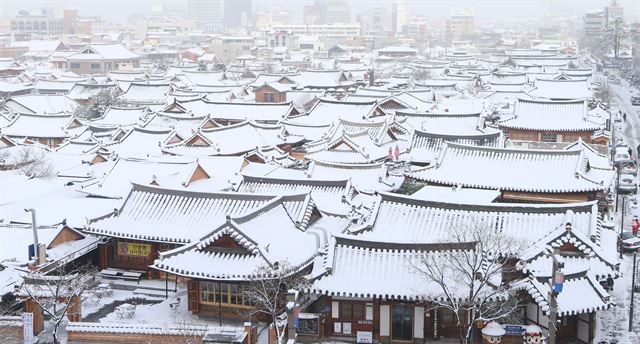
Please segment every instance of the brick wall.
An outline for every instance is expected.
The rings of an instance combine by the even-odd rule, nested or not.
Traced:
[[[94,332],[76,332],[70,331],[68,334],[68,341],[73,342],[110,343],[146,343],[169,344],[183,344],[187,342],[195,344],[202,343],[202,336],[163,335],[140,334],[130,333],[120,333],[102,332],[98,333]]]
[[[23,333],[22,322],[21,320],[5,319],[4,317],[0,317],[0,342],[22,341],[23,337]]]

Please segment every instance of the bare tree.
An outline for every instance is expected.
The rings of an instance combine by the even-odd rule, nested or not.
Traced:
[[[32,147],[34,146],[22,146],[10,160],[10,164],[13,169],[17,169],[27,176],[34,178],[45,178],[53,175],[53,168],[47,156],[47,151],[43,149]]]
[[[246,299],[253,308],[243,315],[253,318],[258,317],[266,318],[270,325],[274,326],[278,342],[282,343],[286,332],[281,322],[282,316],[287,311],[287,291],[291,289],[298,290],[305,289],[308,284],[308,280],[287,263],[279,263],[279,267],[263,266],[259,267],[252,275],[249,280],[249,283],[244,293]]]
[[[61,266],[49,271],[48,274],[38,272],[34,273],[24,277],[24,281],[20,289],[21,295],[26,297],[34,302],[45,314],[49,316],[53,326],[53,330],[52,334],[54,343],[59,343],[58,331],[63,320],[83,302],[83,292],[88,289],[94,286],[95,282],[93,278],[95,271],[93,267],[89,266],[83,266],[67,268]]]
[[[515,313],[521,306],[513,291],[503,278],[517,272],[513,253],[522,250],[524,246],[521,241],[504,236],[500,229],[478,221],[470,221],[450,227],[448,242],[458,244],[458,248],[447,248],[435,254],[425,254],[410,262],[417,273],[420,274],[433,289],[425,298],[431,301],[435,308],[448,310],[453,313],[460,343],[470,343],[473,326],[479,320],[487,321],[503,319]]]

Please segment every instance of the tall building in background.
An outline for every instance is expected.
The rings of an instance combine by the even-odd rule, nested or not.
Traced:
[[[220,29],[222,25],[223,11],[223,7],[222,0],[187,0],[187,10],[189,19],[194,21],[199,25],[197,26],[204,29],[207,31],[216,31]]]
[[[460,39],[469,38],[475,31],[475,24],[474,13],[471,8],[463,7],[453,7],[450,12],[450,16],[446,23],[446,30],[445,34],[448,39]]]
[[[303,7],[303,20],[305,24],[313,25],[326,24],[327,20],[327,5],[326,1],[316,0],[312,5],[308,5]]]
[[[11,30],[17,40],[28,40],[46,36],[61,36],[64,32],[64,22],[62,16],[56,16],[52,10],[47,9],[43,9],[39,12],[35,11],[32,12],[24,10],[19,11],[17,15],[11,20]]]
[[[612,0],[611,5],[605,8],[605,14],[607,22],[607,24],[609,24],[613,21],[617,19],[621,22],[623,22],[624,11],[623,7],[622,7],[618,5],[616,0]]]
[[[326,24],[339,23],[351,23],[351,17],[350,8],[346,0],[327,0],[326,3]]]
[[[593,39],[598,38],[601,34],[602,30],[606,24],[606,16],[603,10],[593,10],[585,13],[583,18],[584,24],[584,34],[587,39]]]
[[[356,16],[356,21],[361,25],[361,31],[363,36],[381,36],[390,29],[389,17],[387,7],[379,7],[375,8],[369,9],[361,13]]]
[[[243,26],[247,26],[251,22],[252,6],[252,0],[224,0],[224,25],[231,27]]]
[[[406,6],[403,0],[396,0],[392,5],[392,28],[394,33],[397,34],[403,32],[403,28],[407,23],[407,15]]]

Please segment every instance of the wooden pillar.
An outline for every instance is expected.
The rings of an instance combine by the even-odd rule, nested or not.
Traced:
[[[25,308],[25,312],[33,313],[33,331],[34,335],[37,335],[44,330],[44,317],[42,308],[36,303],[36,301],[31,298],[26,300]]]
[[[390,305],[386,304],[382,304],[380,307],[380,343],[390,343],[391,339],[391,312]]]

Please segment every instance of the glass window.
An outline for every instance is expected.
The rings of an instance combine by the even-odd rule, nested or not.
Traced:
[[[100,68],[100,64],[96,64],[92,63],[91,65],[91,69],[98,69]]]
[[[230,284],[213,282],[201,281],[200,284],[200,301],[206,303],[218,304],[216,303],[239,305],[247,305],[248,303],[244,296],[242,285]]]
[[[413,307],[409,305],[403,305],[392,305],[392,339],[397,340],[413,340]]]
[[[351,304],[342,302],[340,305],[340,316],[341,318],[350,319],[351,317]]]
[[[557,138],[557,135],[554,133],[547,132],[543,132],[541,135],[541,141],[544,142],[556,142]]]
[[[70,66],[70,68],[74,69],[78,69],[80,68],[80,64],[78,63],[71,63]]]
[[[353,304],[352,309],[352,319],[361,320],[364,318],[364,306],[361,304]]]

